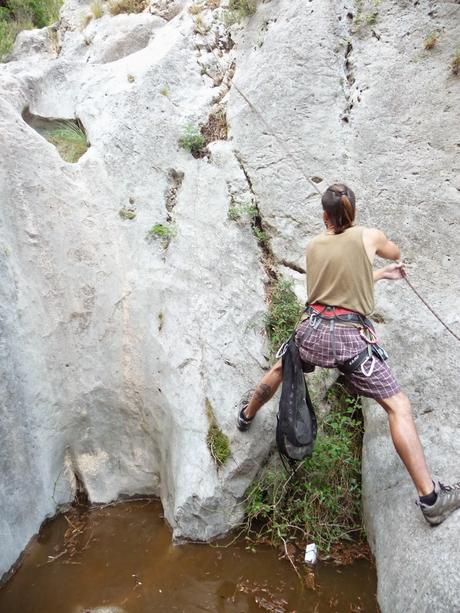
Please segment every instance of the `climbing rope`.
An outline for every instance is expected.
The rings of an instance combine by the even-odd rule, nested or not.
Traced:
[[[411,289],[420,300],[433,315],[444,327],[453,337],[460,341],[460,336],[457,335],[442,319],[430,305],[422,296],[419,292],[414,286],[408,278],[405,270],[401,268],[403,278]]]
[[[288,158],[291,159],[297,169],[310,185],[317,191],[320,196],[323,193],[316,184],[315,182],[310,179],[296,159],[291,153],[283,141],[271,127],[262,114],[236,84],[233,80],[231,87],[235,89],[259,119],[269,134],[276,139]],[[419,299],[432,314],[454,338],[460,341],[460,336],[455,333],[443,320],[425,299],[421,295],[408,278],[406,271],[402,267],[401,273],[404,280]],[[217,56],[212,49],[213,54],[221,68],[224,68]]]

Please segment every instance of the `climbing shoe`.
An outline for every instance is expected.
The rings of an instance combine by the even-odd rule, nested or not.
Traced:
[[[444,485],[440,482],[436,482],[434,491],[437,496],[436,501],[431,505],[425,504],[419,500],[418,505],[420,506],[426,521],[432,525],[438,525],[444,521],[452,512],[460,507],[460,482],[450,485]]]
[[[253,418],[248,418],[244,416],[244,411],[248,405],[251,398],[255,390],[251,389],[244,394],[239,402],[237,406],[237,428],[241,431],[246,431],[250,428]]]

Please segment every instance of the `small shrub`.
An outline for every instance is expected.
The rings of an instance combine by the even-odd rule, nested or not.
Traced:
[[[165,224],[161,223],[157,223],[149,230],[147,234],[148,238],[160,240],[162,247],[166,250],[169,246],[172,239],[176,234],[176,229],[173,225],[169,223]]]
[[[188,124],[185,129],[183,136],[179,140],[179,145],[183,148],[192,153],[193,155],[198,157],[201,153],[201,151],[204,146],[205,142],[205,138],[197,128],[191,124]]]
[[[170,93],[169,88],[167,86],[163,86],[161,90],[160,89],[160,93],[162,96],[169,97]]]
[[[74,163],[86,152],[89,147],[89,143],[85,131],[79,119],[73,120],[62,121],[60,127],[43,133],[45,138],[56,147],[62,158],[67,162]]]
[[[113,15],[117,15],[123,13],[138,13],[142,12],[145,8],[146,4],[145,0],[109,0],[109,12]]]
[[[432,32],[425,38],[424,42],[424,46],[425,50],[430,50],[434,48],[438,41],[439,37],[439,33],[437,32]]]
[[[272,356],[274,356],[283,342],[289,338],[295,327],[303,310],[302,306],[299,302],[293,288],[292,280],[282,279],[276,283],[272,293],[271,300],[268,312],[266,316],[266,328],[271,350]]]
[[[456,76],[460,75],[460,49],[457,49],[453,58],[451,62],[451,69],[452,73]]]
[[[131,74],[128,74],[127,77],[128,82],[132,83],[133,82],[135,81],[135,76]]]
[[[329,400],[332,404],[330,411],[320,425],[313,455],[299,465],[295,474],[288,475],[279,463],[263,470],[250,487],[247,496],[247,527],[249,538],[256,542],[267,542],[276,545],[288,540],[317,543],[320,551],[327,552],[334,544],[344,540],[364,540],[361,516],[361,452],[363,425],[359,400],[336,391]]]
[[[97,19],[101,18],[103,16],[104,12],[103,6],[100,0],[96,0],[90,5],[91,12],[94,18]]]
[[[206,413],[209,424],[207,436],[207,445],[212,456],[218,467],[222,466],[231,454],[230,443],[228,437],[222,431],[217,424],[212,406],[209,400],[206,398],[205,404],[206,408]]]

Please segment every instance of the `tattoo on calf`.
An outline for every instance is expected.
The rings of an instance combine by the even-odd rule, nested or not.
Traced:
[[[257,387],[255,391],[255,395],[260,402],[266,402],[272,397],[273,393],[271,386],[270,386],[266,384],[262,383],[257,386]]]

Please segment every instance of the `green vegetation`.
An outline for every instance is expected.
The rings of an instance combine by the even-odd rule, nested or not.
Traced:
[[[258,207],[250,202],[244,203],[238,203],[232,200],[231,204],[228,211],[228,218],[233,221],[237,221],[246,215],[252,222],[259,214]]]
[[[146,4],[145,0],[109,0],[109,12],[113,15],[117,15],[123,13],[138,13],[142,12],[145,8]]]
[[[192,124],[188,124],[185,129],[184,134],[180,137],[179,142],[180,147],[181,147],[192,153],[196,158],[200,155],[205,143],[205,139],[197,127],[193,126]]]
[[[270,344],[272,356],[274,356],[282,343],[288,339],[292,333],[298,321],[303,309],[293,289],[293,284],[291,280],[283,279],[277,281],[273,289],[269,310],[266,316],[266,328]]]
[[[432,32],[425,38],[424,42],[424,46],[425,50],[430,50],[434,48],[438,41],[439,37],[439,33],[435,31],[433,32]]]
[[[205,404],[209,426],[206,441],[207,441],[207,445],[212,456],[218,467],[222,466],[231,454],[229,438],[222,431],[219,427],[216,421],[213,408],[209,400],[206,397]]]
[[[74,163],[87,151],[89,144],[87,137],[81,122],[78,120],[68,120],[60,122],[60,127],[47,131],[43,131],[43,136],[56,147],[62,158],[67,162]]]
[[[227,25],[231,25],[235,23],[239,23],[243,18],[248,17],[252,15],[256,12],[256,0],[229,0],[228,7],[224,14],[224,20]]]
[[[160,89],[160,93],[162,96],[169,97],[170,94],[168,86],[163,86],[161,90]]]
[[[356,12],[354,20],[354,26],[355,30],[359,29],[363,26],[370,26],[375,24],[377,20],[379,12],[379,8],[380,0],[355,0],[355,10]]]
[[[167,249],[172,239],[176,234],[176,229],[173,224],[169,223],[164,224],[162,223],[157,223],[148,231],[147,236],[154,239],[160,240],[162,245],[164,249]]]
[[[101,18],[103,16],[104,12],[103,6],[101,1],[99,0],[95,0],[90,6],[91,12],[94,18],[97,19]]]
[[[47,26],[59,19],[59,11],[62,4],[62,0],[0,0],[0,61],[10,51],[13,45],[17,34],[23,29],[40,28]]]
[[[456,51],[451,62],[451,70],[454,75],[457,76],[460,74],[460,48],[456,50]]]
[[[248,490],[246,506],[248,539],[256,543],[269,543],[276,545],[290,541],[315,542],[321,551],[326,552],[335,544],[344,540],[362,540],[364,536],[361,518],[361,452],[363,425],[359,399],[347,396],[337,384],[329,399],[332,407],[320,425],[313,456],[303,461],[294,474],[287,474],[283,467],[278,463],[265,468]]]
[[[256,226],[253,226],[253,233],[256,238],[258,242],[264,244],[268,242],[268,238],[269,238],[266,232],[260,228]]]

